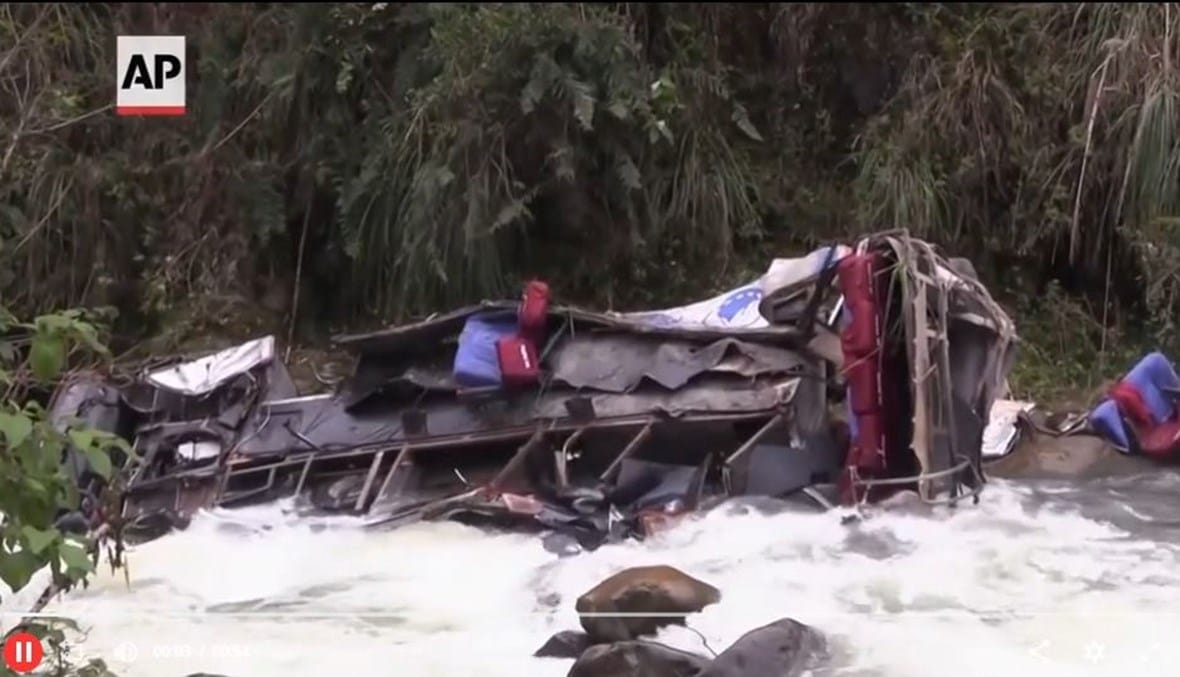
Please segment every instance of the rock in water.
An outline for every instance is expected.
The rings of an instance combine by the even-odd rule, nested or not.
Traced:
[[[612,612],[628,614],[651,613],[655,614],[694,613],[720,600],[721,594],[719,590],[672,567],[663,565],[627,569],[608,578],[578,598],[575,609],[581,614],[608,614]],[[596,642],[608,642],[628,640],[653,633],[661,627],[673,624],[684,625],[684,616],[581,616],[581,625]]]
[[[164,508],[141,514],[125,525],[123,529],[123,537],[130,544],[141,544],[161,537],[174,530],[182,530],[187,528],[190,522],[188,517],[167,508]]]
[[[746,633],[720,654],[700,673],[699,677],[796,677],[812,667],[827,655],[827,644],[823,636],[813,628],[789,618],[784,618]]]
[[[640,640],[631,640],[592,646],[582,654],[568,672],[567,677],[696,677],[710,663],[707,658],[652,642]]]
[[[577,659],[594,643],[589,635],[583,632],[568,630],[556,633],[540,648],[532,655],[536,657],[549,657]]]

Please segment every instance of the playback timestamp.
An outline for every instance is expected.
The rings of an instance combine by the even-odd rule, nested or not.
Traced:
[[[242,643],[226,643],[222,642],[204,643],[180,642],[176,643],[158,642],[124,642],[113,649],[112,657],[121,662],[130,663],[145,660],[157,661],[201,659],[207,658],[216,659],[243,659],[255,656],[256,652],[250,645]]]

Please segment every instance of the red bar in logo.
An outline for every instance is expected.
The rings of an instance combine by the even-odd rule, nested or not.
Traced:
[[[185,106],[117,106],[116,111],[117,115],[124,116],[181,116],[185,114]]]

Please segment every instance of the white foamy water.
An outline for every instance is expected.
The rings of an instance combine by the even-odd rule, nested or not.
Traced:
[[[578,595],[621,567],[668,563],[721,588],[724,599],[688,621],[718,652],[748,630],[786,615],[820,628],[835,645],[835,658],[821,674],[901,677],[1035,675],[1176,675],[1180,666],[1180,554],[1174,529],[1148,508],[1180,499],[1180,481],[1174,477],[1092,487],[990,483],[979,505],[950,510],[897,509],[855,525],[841,525],[839,514],[767,514],[734,504],[697,517],[656,538],[563,558],[545,551],[538,536],[492,534],[453,523],[423,524],[386,532],[364,532],[351,519],[299,520],[279,505],[201,515],[188,530],[136,548],[130,555],[130,589],[120,573],[101,572],[90,586],[50,605],[46,612],[77,618],[90,632],[76,651],[99,654],[122,677],[166,677],[200,671],[250,677],[340,674],[489,677],[566,675],[571,661],[530,657],[552,632],[579,627],[573,604]],[[684,628],[669,628],[658,639],[682,648],[704,652],[700,638]]]

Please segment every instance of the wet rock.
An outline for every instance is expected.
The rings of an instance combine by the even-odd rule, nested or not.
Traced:
[[[182,530],[188,527],[190,521],[188,517],[168,509],[161,509],[142,514],[124,526],[122,532],[123,537],[128,543],[139,544],[154,540],[174,530]]]
[[[81,535],[85,535],[89,530],[89,522],[86,517],[79,511],[73,511],[62,515],[55,521],[54,525],[58,530],[68,534]]]
[[[984,463],[985,475],[1007,479],[1088,479],[1145,474],[1159,469],[1154,461],[1147,457],[1120,452],[1100,437],[1082,434],[1055,436],[1029,429],[1022,432],[1022,436],[1012,451],[1001,458]]]
[[[589,635],[583,632],[568,630],[556,633],[540,648],[532,655],[536,657],[547,657],[576,659],[594,644]]]
[[[697,677],[710,664],[707,658],[653,642],[638,640],[630,640],[606,644],[600,644],[589,647],[577,660],[568,672],[566,677]]]
[[[561,557],[568,557],[582,553],[584,550],[576,538],[568,534],[557,532],[552,532],[542,536],[542,547],[548,552],[559,555]]]
[[[787,617],[747,632],[721,653],[700,673],[698,677],[795,677],[812,668],[827,655],[826,641],[821,633],[810,627]]]
[[[644,614],[694,613],[720,600],[721,594],[718,589],[670,566],[661,565],[626,569],[608,578],[578,598],[575,609],[581,614]],[[628,640],[653,633],[661,627],[674,624],[684,625],[685,618],[672,616],[616,616],[582,615],[581,625],[591,637],[598,641],[609,642]]]

